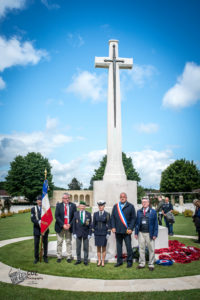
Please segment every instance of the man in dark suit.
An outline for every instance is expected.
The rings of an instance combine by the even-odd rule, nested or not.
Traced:
[[[84,260],[84,265],[88,266],[88,259],[89,241],[90,237],[91,239],[92,231],[92,223],[91,214],[85,210],[86,205],[84,201],[80,201],[80,206],[79,204],[80,211],[75,212],[73,222],[73,235],[76,240],[76,248],[77,260],[75,264],[76,265],[80,264],[81,262],[81,246],[83,240]]]
[[[41,231],[40,229],[41,225],[41,221],[42,203],[42,195],[38,196],[36,201],[37,203],[37,205],[31,208],[31,221],[33,222],[34,226],[33,225],[34,243],[34,255],[35,257],[34,264],[37,264],[39,260],[39,247]],[[42,237],[43,241],[44,252],[43,257],[45,263],[48,263],[47,253],[48,249],[48,238],[49,228]]]
[[[74,215],[77,209],[75,204],[70,202],[70,196],[68,193],[64,193],[62,198],[62,202],[57,204],[56,206],[55,217],[56,221],[55,226],[55,230],[57,234],[57,262],[60,263],[62,258],[62,249],[63,241],[65,238],[66,244],[66,245],[67,262],[70,263],[72,258],[72,223]]]
[[[121,193],[120,196],[120,202],[115,205],[114,206],[112,212],[111,220],[112,232],[115,233],[116,237],[117,251],[117,264],[115,264],[115,267],[118,267],[123,264],[122,251],[123,239],[125,243],[127,251],[127,268],[128,268],[132,267],[132,256],[131,235],[135,225],[136,217],[135,209],[133,205],[127,201],[127,197],[126,193]]]

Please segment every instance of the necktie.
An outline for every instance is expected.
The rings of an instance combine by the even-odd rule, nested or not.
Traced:
[[[81,224],[83,224],[83,211],[81,211]]]
[[[67,211],[67,205],[65,203],[65,213],[64,224],[68,224]]]
[[[146,210],[145,208],[144,211],[144,215],[145,217]]]

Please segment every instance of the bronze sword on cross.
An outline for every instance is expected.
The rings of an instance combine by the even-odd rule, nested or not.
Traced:
[[[114,113],[114,126],[116,129],[116,63],[119,62],[124,63],[124,60],[120,60],[116,59],[115,47],[115,43],[113,46],[113,57],[112,61],[111,59],[105,59],[104,62],[112,62],[113,64],[113,91]]]

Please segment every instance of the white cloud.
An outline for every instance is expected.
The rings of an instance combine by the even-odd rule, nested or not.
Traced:
[[[43,57],[47,57],[48,55],[46,51],[44,50],[38,50],[34,48],[31,42],[24,42],[24,43],[17,39],[17,37],[14,37],[9,40],[1,36],[0,37],[0,71],[4,71],[4,69],[17,65],[37,64]]]
[[[45,5],[49,10],[55,9],[59,9],[61,7],[57,4],[53,3],[51,3],[51,0],[41,0],[41,3]]]
[[[56,186],[63,187],[67,188],[67,184],[70,183],[71,179],[74,177],[76,177],[80,182],[82,180],[82,176],[80,176],[80,166],[82,162],[82,159],[80,158],[75,159],[77,160],[72,160],[71,162],[67,163],[61,163],[57,160],[56,159],[50,160],[50,165],[51,163],[52,169],[53,179]]]
[[[56,118],[52,118],[48,116],[47,119],[46,124],[46,128],[47,130],[51,130],[56,128],[58,124],[58,120]]]
[[[157,71],[155,67],[151,65],[142,65],[134,64],[132,70],[128,71],[129,75],[131,78],[134,84],[140,87],[143,87],[146,81],[151,79],[153,75],[157,73]]]
[[[6,14],[9,10],[18,9],[23,9],[25,4],[26,0],[0,0],[0,17],[2,17],[6,15]]]
[[[103,157],[106,153],[106,149],[100,150],[92,151],[67,163],[62,163],[55,159],[50,161],[52,168],[52,172],[54,177],[54,181],[57,186],[66,187],[73,177],[75,177],[82,183],[84,187],[88,187],[91,178],[94,173],[94,170],[98,168]],[[148,150],[139,151],[127,153],[127,156],[133,157],[132,158],[135,169],[139,172],[141,179],[140,184],[148,188],[159,188],[161,176],[162,171],[172,163],[174,162],[172,150],[157,151],[148,149]]]
[[[91,165],[96,168],[96,166],[97,168],[100,161],[101,161],[104,155],[106,155],[106,149],[102,150],[98,150],[89,152],[87,156],[88,160],[90,164]]]
[[[0,90],[4,89],[6,86],[6,84],[2,77],[0,77]]]
[[[169,107],[174,109],[187,107],[192,105],[196,103],[200,98],[200,66],[194,63],[190,62],[188,62],[185,66],[184,70],[181,76],[178,77],[177,82],[173,87],[166,92],[163,98],[163,106],[165,107]]]
[[[73,76],[73,80],[71,84],[67,87],[66,92],[71,92],[75,94],[83,99],[90,99],[94,102],[103,101],[106,99],[106,95],[107,87],[106,89],[107,77],[105,72],[98,76],[96,73],[91,73],[87,71],[83,71]]]
[[[173,155],[172,151],[170,150],[157,151],[155,150],[148,149],[146,150],[128,153],[128,155],[132,157],[133,162],[135,169],[139,172],[141,179],[141,180],[140,184],[145,187],[150,188],[159,188],[161,176],[162,171],[166,169],[170,164],[174,162]]]
[[[135,126],[135,127],[139,132],[144,133],[150,134],[153,133],[157,132],[159,128],[158,124],[154,123],[150,123],[144,124],[145,123],[141,123]]]
[[[99,167],[99,164],[103,157],[106,153],[106,150],[95,150],[97,151],[92,151],[67,163],[62,163],[60,162],[56,159],[51,160],[53,179],[56,186],[67,188],[68,182],[69,184],[73,177],[76,177],[83,185],[83,187],[88,188],[90,181],[91,178],[94,173],[94,170]]]
[[[55,125],[52,131],[49,126],[47,130],[29,133],[20,133],[6,134],[8,135],[2,134],[0,136],[0,167],[5,166],[9,164],[9,162],[13,160],[15,156],[20,155],[25,155],[29,152],[39,152],[45,156],[49,155],[54,149],[62,146],[68,143],[73,141],[73,138],[71,137],[54,131]],[[48,125],[48,120],[47,123]]]

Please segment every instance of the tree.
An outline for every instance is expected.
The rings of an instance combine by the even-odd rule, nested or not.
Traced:
[[[0,190],[5,190],[6,188],[6,182],[4,181],[0,181]]]
[[[162,192],[190,192],[194,189],[200,187],[200,172],[197,168],[197,166],[192,162],[194,161],[187,161],[184,159],[179,159],[181,160],[177,160],[169,166],[163,171],[161,175],[160,190]]]
[[[122,154],[122,159],[125,171],[127,178],[127,180],[136,180],[134,181],[140,182],[140,177],[138,173],[135,169],[132,162],[132,158],[131,157],[127,157],[125,153],[123,151]],[[89,189],[92,190],[93,190],[93,181],[98,180],[102,180],[103,178],[107,160],[107,156],[106,154],[100,162],[100,166],[99,168],[94,170],[94,174],[92,177],[90,181],[90,185]]]
[[[82,183],[81,183],[74,177],[71,182],[71,183],[68,184],[68,186],[69,190],[81,190],[82,186]]]
[[[31,203],[35,200],[38,195],[42,193],[42,187],[44,179],[44,170],[47,169],[47,177],[49,185],[49,197],[52,197],[53,185],[51,171],[51,167],[48,159],[43,157],[40,153],[30,152],[25,157],[18,155],[10,164],[10,169],[6,178],[6,189],[11,196],[18,196],[22,195],[26,197]]]

